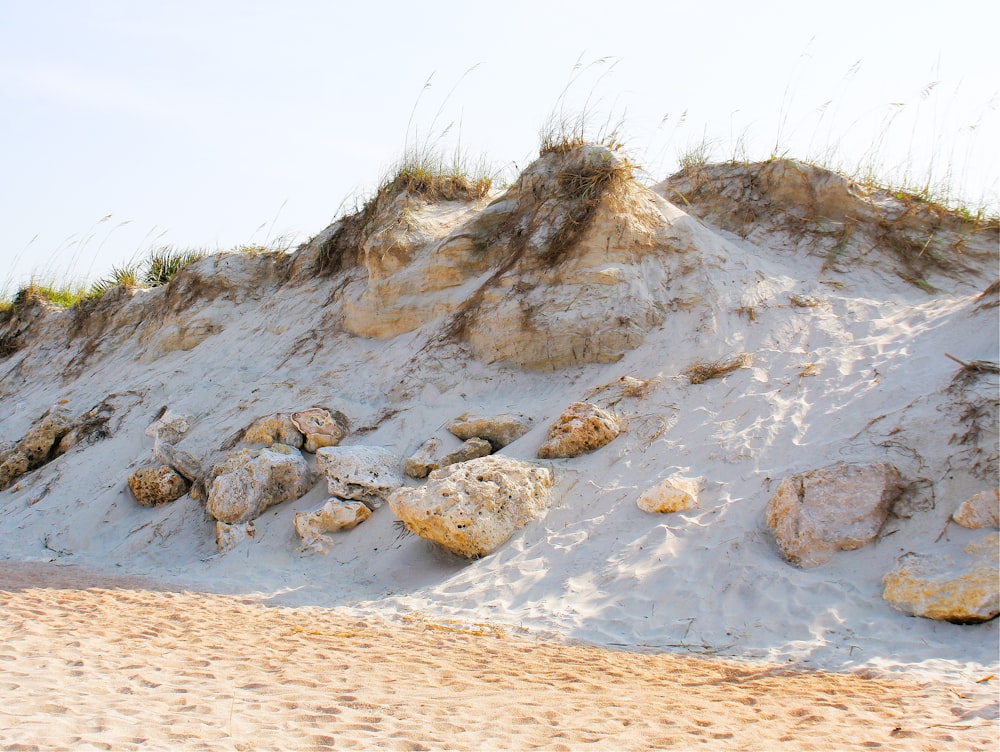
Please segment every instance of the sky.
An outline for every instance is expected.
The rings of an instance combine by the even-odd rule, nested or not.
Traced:
[[[0,0],[0,295],[11,295],[31,278],[60,283],[91,281],[162,246],[220,251],[243,245],[295,245],[306,241],[371,193],[408,147],[421,144],[486,165],[498,184],[511,180],[537,156],[541,130],[554,118],[571,123],[585,113],[590,136],[616,130],[643,179],[655,183],[677,170],[679,156],[706,147],[712,159],[765,159],[773,154],[815,160],[849,171],[873,167],[881,177],[913,185],[933,184],[950,199],[995,209],[1000,203],[1000,58],[995,51],[1000,5],[994,2],[788,2],[560,1],[335,3],[315,0]]]

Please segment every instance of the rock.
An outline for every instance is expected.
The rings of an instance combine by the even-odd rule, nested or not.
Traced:
[[[257,450],[245,449],[231,455],[219,466],[213,468],[214,479],[210,482],[206,510],[211,516],[222,522],[229,523],[244,522],[255,518],[268,508],[281,502],[297,499],[309,490],[312,481],[307,464],[298,449],[285,445],[275,444],[270,447]]]
[[[437,452],[440,442],[437,438],[430,438],[421,445],[415,453],[405,460],[404,472],[410,477],[417,479],[425,478],[432,471],[437,469],[441,466],[436,457]]]
[[[327,476],[329,493],[340,498],[362,501],[372,509],[378,508],[392,491],[403,485],[404,479],[400,469],[402,464],[401,458],[387,448],[376,446],[350,446],[346,447],[320,447],[316,453],[317,467]]]
[[[147,427],[145,435],[157,441],[161,441],[173,444],[177,443],[190,429],[192,424],[192,417],[173,412],[168,408],[163,411],[160,417]]]
[[[297,448],[302,448],[304,441],[304,436],[295,425],[288,414],[277,413],[257,420],[247,428],[240,441],[245,444],[260,444],[269,446],[278,443]]]
[[[509,539],[514,532],[542,514],[550,503],[549,489],[553,482],[551,470],[499,455],[491,455],[432,471],[425,486],[414,488],[401,488],[389,497],[389,506],[412,532],[436,543],[456,554],[470,558],[485,556]]]
[[[492,444],[488,441],[484,439],[474,437],[465,441],[459,448],[443,456],[440,460],[440,466],[444,467],[455,464],[486,456],[491,454],[493,450]]]
[[[131,474],[128,479],[128,485],[134,497],[142,506],[155,507],[173,501],[185,495],[189,488],[189,482],[167,465],[162,465],[158,467],[141,469]]]
[[[245,540],[254,538],[256,533],[255,525],[253,521],[248,521],[244,523],[233,524],[217,521],[216,524],[215,535],[217,547],[221,551],[227,551],[232,549],[241,542]]]
[[[319,509],[312,512],[297,512],[294,516],[294,526],[297,533],[304,541],[309,542],[318,538],[324,534],[353,528],[370,517],[371,511],[364,503],[357,501],[344,501],[335,498],[329,500]]]
[[[45,463],[62,438],[72,429],[73,423],[69,417],[60,412],[54,412],[44,418],[30,428],[18,445],[18,449],[28,457],[29,469],[35,469]]]
[[[788,561],[802,567],[817,566],[829,560],[836,551],[857,549],[874,539],[902,490],[899,471],[888,463],[861,465],[839,463],[832,466],[790,476],[781,482],[767,507],[767,522],[781,551]]]
[[[669,513],[691,509],[697,506],[697,497],[701,479],[691,479],[675,475],[667,478],[656,485],[646,490],[637,500],[637,505],[641,510],[651,513]]]
[[[304,411],[293,413],[291,419],[295,425],[305,436],[305,451],[315,453],[319,448],[338,445],[347,432],[347,420],[343,413],[338,412],[333,414],[322,408],[311,408]]]
[[[154,446],[153,454],[156,459],[172,468],[187,480],[193,483],[203,476],[203,472],[200,462],[189,453],[166,442],[157,441]]]
[[[974,529],[989,527],[995,529],[1000,528],[1000,491],[994,489],[977,493],[964,502],[953,515],[953,520],[964,527]]]
[[[474,438],[480,438],[489,441],[494,452],[510,444],[528,432],[532,426],[532,419],[521,414],[513,413],[505,413],[490,417],[478,416],[470,412],[466,412],[454,419],[447,427],[449,431],[460,439],[467,440]]]
[[[549,429],[547,439],[538,449],[537,456],[544,459],[575,457],[583,453],[592,451],[605,445],[618,436],[621,431],[621,424],[616,416],[592,404],[576,402],[569,405],[559,418]]]
[[[933,553],[907,553],[900,558],[896,567],[883,578],[883,598],[895,608],[907,614],[962,624],[976,623],[989,620],[1000,614],[1000,580],[997,575],[1000,564],[1000,534],[992,533],[954,553],[944,550]]]
[[[13,449],[7,451],[0,459],[0,490],[5,489],[19,477],[29,470],[29,460],[27,455],[19,449]]]

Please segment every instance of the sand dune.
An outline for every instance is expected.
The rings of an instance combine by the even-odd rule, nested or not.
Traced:
[[[99,580],[75,568],[5,563],[0,568],[0,740],[6,749],[550,749],[848,749],[996,749],[998,728],[987,719],[961,716],[960,687],[874,678],[873,674],[833,674],[672,655],[647,655],[548,643],[488,625],[437,623],[412,615],[402,623],[340,610],[274,608],[234,597],[170,591],[137,579]]]

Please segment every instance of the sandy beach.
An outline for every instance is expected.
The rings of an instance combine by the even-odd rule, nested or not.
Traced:
[[[71,567],[4,563],[0,568],[0,741],[6,750],[111,749],[396,749],[748,749],[996,749],[998,727],[982,717],[964,717],[959,704],[963,687],[877,678],[872,672],[837,674],[674,655],[645,655],[584,646],[547,643],[493,625],[434,622],[414,614],[399,622],[341,610],[275,608],[233,597],[159,589],[139,579],[100,579]]]

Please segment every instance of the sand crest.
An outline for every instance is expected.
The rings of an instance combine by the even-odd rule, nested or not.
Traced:
[[[649,655],[541,642],[512,630],[486,625],[434,622],[417,614],[398,622],[342,610],[276,608],[236,597],[172,591],[138,579],[97,579],[78,569],[48,565],[1,563],[0,568],[0,741],[5,749],[483,749],[820,749],[997,749],[998,726],[982,717],[964,717],[960,707],[961,687],[890,680],[867,674],[832,674],[673,655]]]

